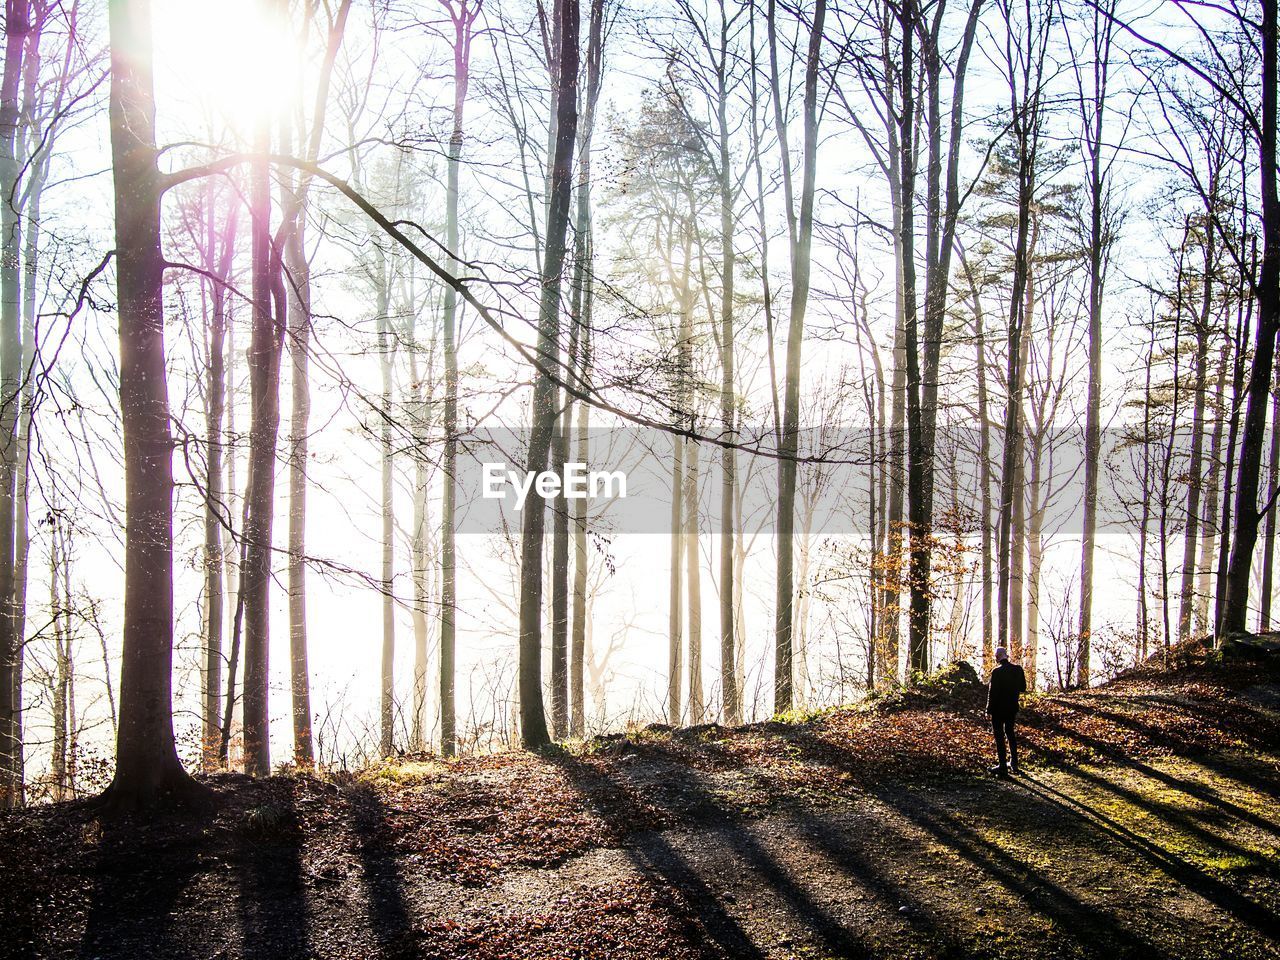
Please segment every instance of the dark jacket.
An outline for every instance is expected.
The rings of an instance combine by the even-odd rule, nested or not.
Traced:
[[[987,704],[987,712],[994,716],[1011,716],[1017,712],[1020,693],[1025,693],[1027,688],[1023,667],[1006,660],[999,665],[992,671]]]

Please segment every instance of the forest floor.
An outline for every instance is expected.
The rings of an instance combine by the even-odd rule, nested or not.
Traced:
[[[1218,662],[1190,649],[1173,668],[1147,667],[1095,691],[1028,697],[1023,713],[1024,775],[1007,782],[989,776],[990,740],[978,684],[940,682],[868,707],[737,728],[647,729],[538,755],[513,753],[449,762],[417,756],[338,778],[213,776],[215,803],[205,814],[102,822],[88,802],[47,806],[0,816],[0,956],[112,960],[369,958],[828,958],[1280,957],[1280,667],[1275,660]]]

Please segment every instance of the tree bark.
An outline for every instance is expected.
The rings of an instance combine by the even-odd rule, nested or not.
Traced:
[[[19,444],[17,435],[22,381],[21,358],[21,282],[22,227],[18,203],[20,102],[24,55],[30,23],[30,4],[24,0],[7,0],[5,20],[5,58],[0,90],[0,197],[4,198],[0,205],[0,807],[14,806],[20,790],[17,773],[22,746],[18,737],[18,719],[15,707],[15,680],[18,651],[16,641],[17,626],[12,601],[14,594],[15,539],[14,534]]]
[[[805,313],[809,294],[818,135],[818,81],[826,6],[825,0],[816,0],[805,65],[803,113],[802,175],[798,219],[789,185],[786,193],[787,212],[791,228],[791,297],[784,379],[784,391],[778,467],[777,579],[776,583],[774,713],[789,711],[793,705],[794,549],[795,506],[799,433],[800,380]],[[774,0],[769,1],[769,20],[772,89],[785,178],[789,182],[789,150],[784,123],[780,122],[783,112],[782,95],[778,79],[776,38],[774,27]]]
[[[1253,360],[1250,374],[1237,480],[1234,535],[1226,575],[1224,604],[1219,636],[1224,636],[1244,629],[1248,609],[1250,573],[1261,515],[1258,502],[1258,487],[1276,339],[1280,324],[1280,197],[1277,193],[1277,74],[1280,62],[1277,52],[1277,0],[1262,0],[1261,37],[1262,62],[1259,167],[1261,185],[1263,248],[1256,293],[1258,317]]]
[[[186,798],[197,791],[177,757],[172,726],[173,597],[172,454],[164,342],[163,285],[164,260],[160,242],[161,183],[157,164],[150,5],[146,0],[118,0],[110,5],[111,80],[110,125],[115,207],[120,352],[120,396],[125,474],[125,587],[120,706],[115,775],[108,791],[109,804],[119,810],[151,807]]]
[[[556,125],[549,180],[547,225],[541,276],[537,353],[542,364],[554,364],[560,330],[559,315],[578,116],[577,93],[579,58],[579,5],[577,0],[554,0],[555,57],[553,117]],[[541,497],[525,504],[522,519],[519,619],[519,687],[522,741],[526,749],[536,749],[549,743],[544,711],[541,672],[542,558],[546,514]],[[531,408],[527,471],[537,473],[546,470],[555,417],[555,384],[543,369],[535,369]]]
[[[268,161],[254,161],[250,168],[251,266],[252,331],[248,354],[251,394],[250,446],[246,492],[247,520],[244,531],[245,550],[241,580],[244,626],[244,678],[242,704],[245,772],[252,776],[268,776],[271,771],[269,741],[269,593],[272,559],[276,454],[280,422],[279,383],[284,327],[281,304],[275,303],[279,279],[279,265],[270,233],[271,185]],[[256,133],[255,146],[263,157],[269,152],[270,130],[265,117]]]

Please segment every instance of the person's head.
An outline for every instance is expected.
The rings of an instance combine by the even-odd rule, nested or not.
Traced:
[[[1000,663],[1006,663],[1009,659],[1009,655],[1007,649],[1002,646],[995,649],[995,659]]]

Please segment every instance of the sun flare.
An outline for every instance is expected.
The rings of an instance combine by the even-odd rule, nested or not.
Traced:
[[[164,70],[192,108],[208,112],[214,121],[224,123],[240,137],[249,138],[260,123],[278,118],[298,104],[299,72],[302,57],[298,37],[285,14],[263,0],[225,0],[216,4],[187,0],[169,0],[157,5],[157,51],[164,51],[157,66]]]

